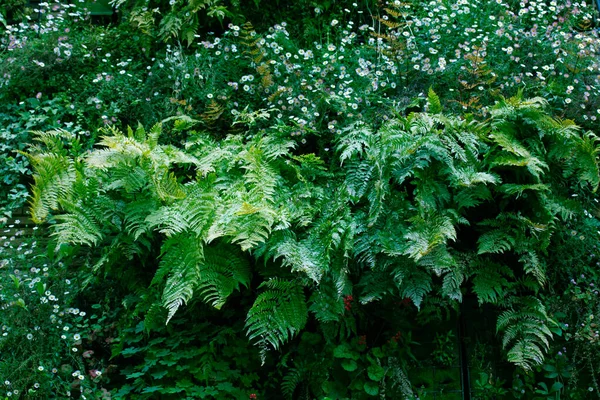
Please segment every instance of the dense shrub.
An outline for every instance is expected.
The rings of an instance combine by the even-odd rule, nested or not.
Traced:
[[[3,336],[0,340],[0,380],[11,398],[159,398],[458,398],[461,387],[458,363],[471,365],[473,398],[587,398],[598,394],[597,259],[599,212],[595,193],[600,181],[595,123],[598,117],[598,33],[592,29],[594,5],[568,1],[349,2],[119,1],[112,2],[119,14],[102,26],[93,25],[85,7],[57,1],[37,5],[33,14],[17,0],[0,6],[0,115],[0,201],[3,229],[0,277]],[[30,194],[31,217],[52,237],[23,240],[24,231],[15,236],[13,211],[24,204]],[[466,326],[482,332],[468,345],[454,322],[467,318]]]

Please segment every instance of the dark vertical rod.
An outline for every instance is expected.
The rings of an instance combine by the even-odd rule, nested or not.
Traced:
[[[459,358],[461,373],[461,377],[462,395],[463,400],[471,400],[471,393],[470,378],[469,369],[466,346],[464,341],[465,329],[465,324],[463,308],[463,303],[461,302],[459,309],[459,316],[457,322],[458,339],[459,349]]]

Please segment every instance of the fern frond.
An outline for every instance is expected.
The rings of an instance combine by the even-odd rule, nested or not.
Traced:
[[[386,296],[395,294],[399,291],[391,279],[391,274],[387,271],[374,270],[372,271],[367,271],[361,275],[361,279],[357,285],[360,294],[359,298],[360,304],[366,304],[383,299]]]
[[[347,164],[346,172],[346,186],[349,194],[356,201],[363,197],[366,193],[375,169],[374,165],[369,162],[359,161],[352,161]]]
[[[299,384],[303,381],[305,373],[304,368],[290,368],[283,378],[281,387],[282,393],[286,399],[292,399],[295,391]]]
[[[587,181],[595,192],[600,184],[600,168],[598,158],[599,153],[600,155],[600,139],[592,132],[587,132],[581,139],[576,142],[576,146],[569,161],[572,164],[571,169],[577,169],[579,179],[583,181]]]
[[[368,146],[369,142],[369,136],[373,134],[370,129],[364,124],[355,124],[343,130],[337,149],[340,153],[339,159],[341,164],[343,164],[345,160],[353,158],[355,156],[360,156]]]
[[[409,264],[405,264],[393,270],[394,280],[400,292],[401,297],[410,299],[419,310],[424,298],[432,289],[432,279],[431,274],[415,266],[414,265],[411,269]]]
[[[431,215],[426,217],[416,216],[410,219],[411,224],[409,230],[404,236],[407,241],[407,247],[404,253],[405,254],[417,261],[424,256],[430,253],[436,246],[445,244],[449,240],[456,240],[456,231],[453,223],[450,217],[437,214],[439,215]]]
[[[246,323],[247,334],[251,340],[257,340],[258,345],[269,345],[276,349],[293,337],[303,328],[307,320],[307,306],[302,287],[294,282],[273,278],[262,283],[259,287],[266,289],[256,299],[247,316]]]
[[[170,201],[178,199],[181,199],[185,197],[185,193],[182,187],[178,181],[174,173],[169,171],[165,169],[165,170],[156,174],[152,178],[154,185],[154,189],[158,198],[164,201]]]
[[[144,323],[144,328],[148,331],[154,330],[164,326],[167,317],[164,306],[163,308],[159,303],[154,303],[150,308],[145,314]]]
[[[344,305],[341,293],[335,286],[333,281],[330,279],[325,279],[320,282],[317,288],[313,293],[309,300],[310,306],[309,311],[314,314],[316,319],[321,322],[337,322],[342,318],[344,311]]]
[[[200,240],[187,236],[181,235],[168,241],[164,244],[162,249],[163,255],[159,269],[153,279],[153,282],[161,281],[164,276],[168,275],[166,284],[162,298],[162,303],[168,312],[166,321],[167,325],[180,306],[189,302],[200,279],[200,265],[203,259],[203,247]]]
[[[234,291],[239,289],[241,285],[249,287],[251,274],[249,265],[246,259],[241,252],[232,246],[222,245],[211,247],[204,248],[204,259],[199,266],[199,277],[197,291],[204,301],[219,309],[224,305],[227,299]]]
[[[453,300],[460,302],[462,302],[462,295],[461,286],[465,280],[465,276],[463,272],[457,268],[448,271],[443,278],[442,289],[441,294]]]
[[[274,261],[281,257],[282,266],[290,267],[293,273],[299,271],[304,273],[315,282],[319,283],[323,274],[327,271],[328,267],[324,249],[318,244],[308,240],[298,241],[290,237],[279,243],[275,249],[273,257]]]
[[[530,370],[534,366],[542,364],[544,360],[544,352],[548,351],[552,334],[548,326],[555,326],[557,323],[547,316],[545,307],[539,299],[532,297],[526,297],[519,300],[516,307],[506,311],[498,317],[497,326],[497,332],[503,332],[503,348],[510,347],[507,356],[509,361],[526,370]]]
[[[54,226],[52,236],[56,238],[59,245],[61,244],[76,243],[91,246],[96,244],[101,240],[103,236],[100,228],[89,212],[86,212],[85,208],[76,206],[71,204],[67,206],[68,213],[59,215],[54,218],[61,222]]]
[[[475,264],[476,268],[472,282],[473,284],[473,292],[477,295],[479,304],[489,303],[496,304],[505,296],[510,285],[507,278],[514,278],[513,272],[508,267],[494,263],[488,260]]]
[[[73,160],[65,156],[53,154],[37,154],[28,156],[34,169],[34,185],[32,191],[32,197],[30,203],[30,210],[33,220],[38,223],[43,222],[52,210],[57,210],[59,205],[59,201],[65,199],[70,199],[72,192],[72,187],[76,178],[76,172]]]
[[[428,112],[432,114],[438,114],[442,112],[442,107],[440,99],[438,95],[434,92],[432,87],[430,87],[428,91],[428,103],[429,107]]]
[[[478,238],[478,254],[493,253],[503,253],[512,249],[513,249],[516,243],[516,239],[511,231],[506,229],[495,229],[484,233]]]
[[[546,272],[547,274],[545,263],[538,255],[535,251],[528,251],[521,255],[519,259],[523,266],[525,273],[533,276],[542,287],[546,282]]]
[[[503,184],[498,187],[498,190],[505,193],[509,195],[516,195],[516,198],[522,197],[525,191],[540,192],[547,192],[551,189],[545,184]]]

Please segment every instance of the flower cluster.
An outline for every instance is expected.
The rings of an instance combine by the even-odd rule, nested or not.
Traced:
[[[348,295],[343,298],[344,303],[344,307],[346,311],[350,311],[352,307],[353,297],[352,295]]]
[[[48,393],[68,397],[73,388],[79,388],[82,393],[96,391],[96,383],[101,377],[101,368],[91,368],[90,379],[86,378],[84,371],[91,365],[89,359],[85,362],[83,357],[74,354],[86,349],[85,331],[90,322],[86,319],[86,312],[71,306],[79,289],[73,280],[68,278],[66,264],[48,259],[35,238],[29,237],[37,231],[26,226],[14,226],[21,221],[15,221],[4,229],[2,238],[4,245],[0,247],[0,308],[2,312],[0,316],[0,351],[2,355],[0,378],[8,389],[6,396],[16,396],[20,393],[27,393],[31,396],[48,397]]]

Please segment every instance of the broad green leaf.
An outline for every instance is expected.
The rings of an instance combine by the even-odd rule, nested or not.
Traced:
[[[342,366],[344,370],[351,372],[356,370],[358,368],[358,364],[354,360],[350,359],[344,359],[342,362]]]
[[[373,380],[378,382],[382,380],[385,375],[385,369],[378,365],[372,365],[367,368],[367,372],[369,379]]]
[[[370,395],[375,396],[379,393],[379,386],[377,383],[369,381],[366,381],[363,387],[366,393]]]

